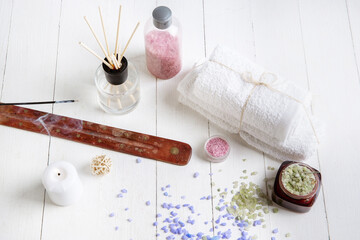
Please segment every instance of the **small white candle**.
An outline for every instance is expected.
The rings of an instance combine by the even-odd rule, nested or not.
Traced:
[[[50,199],[56,204],[62,206],[67,206],[73,204],[80,199],[83,191],[83,187],[75,167],[71,164],[67,162],[62,161],[58,161],[53,163],[48,166],[44,172],[42,179],[43,184],[45,188]]]

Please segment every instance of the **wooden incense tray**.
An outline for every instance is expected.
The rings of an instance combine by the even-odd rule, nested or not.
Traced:
[[[192,149],[190,145],[185,143],[140,133],[112,127],[86,121],[34,110],[16,106],[0,106],[0,125],[3,125],[56,137],[111,150],[119,152],[156,160],[178,165],[185,165],[189,162],[192,153]]]

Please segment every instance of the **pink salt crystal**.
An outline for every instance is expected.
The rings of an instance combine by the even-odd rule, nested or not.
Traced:
[[[146,44],[146,57],[147,67],[150,72],[156,77],[162,79],[168,79],[174,77],[181,69],[181,53],[180,44],[179,40],[177,36],[172,36],[169,32],[153,30],[148,33],[145,38]]]
[[[229,146],[228,142],[223,139],[219,137],[214,137],[207,142],[206,147],[207,152],[212,156],[217,158],[225,156],[228,152],[229,150]]]

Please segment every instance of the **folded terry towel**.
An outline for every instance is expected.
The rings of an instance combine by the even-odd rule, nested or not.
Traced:
[[[213,52],[210,58],[193,69],[180,83],[178,87],[180,94],[179,101],[197,111],[219,126],[232,133],[238,133],[247,143],[264,152],[280,160],[304,160],[312,155],[317,147],[317,141],[313,126],[313,121],[306,113],[304,107],[308,108],[311,100],[309,92],[299,88],[289,82],[283,81],[280,77],[270,73],[261,67],[223,47],[218,46]],[[271,88],[263,85],[257,86],[245,79],[245,75],[255,81],[259,81],[270,84]]]

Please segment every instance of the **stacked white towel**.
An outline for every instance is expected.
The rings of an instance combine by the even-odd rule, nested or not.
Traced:
[[[180,94],[179,101],[195,110],[219,126],[232,133],[238,133],[247,143],[277,159],[299,161],[307,159],[317,150],[317,139],[313,127],[313,121],[307,114],[304,108],[309,108],[311,99],[309,92],[299,88],[289,82],[285,82],[278,76],[271,74],[260,66],[236,54],[229,49],[218,46],[212,53],[210,58],[197,66],[181,81],[178,87]],[[260,81],[270,84],[276,91],[266,86],[259,85],[251,92],[255,85],[243,79],[244,74],[249,75],[256,81]],[[240,125],[241,114],[243,114],[243,119]],[[294,100],[300,100],[303,104]],[[272,84],[275,79],[276,83]]]

